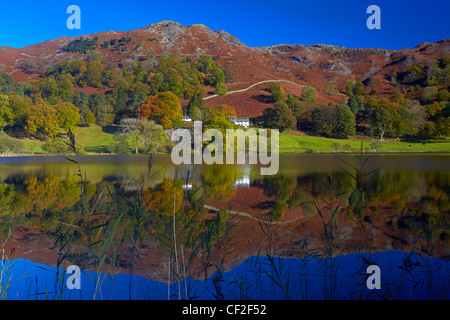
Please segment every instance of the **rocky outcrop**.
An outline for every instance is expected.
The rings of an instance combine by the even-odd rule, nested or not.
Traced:
[[[235,37],[228,33],[222,30],[217,30],[215,33],[221,40],[226,41],[226,42],[236,46],[244,47],[248,47],[248,46]]]
[[[334,72],[343,75],[347,75],[351,74],[351,70],[345,65],[343,63],[337,62],[327,62],[321,67],[324,69],[328,71]]]

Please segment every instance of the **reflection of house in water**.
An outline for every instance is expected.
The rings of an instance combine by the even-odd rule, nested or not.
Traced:
[[[184,189],[182,190],[191,190],[192,188],[192,184],[184,184],[182,188]]]
[[[236,180],[232,187],[232,189],[236,189],[238,187],[247,187],[247,189],[250,185],[250,178],[248,174],[245,174],[243,177]]]

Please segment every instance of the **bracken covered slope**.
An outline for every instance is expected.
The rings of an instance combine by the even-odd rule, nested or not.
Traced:
[[[223,30],[213,31],[204,25],[198,24],[186,27],[174,21],[164,21],[139,29],[126,32],[109,31],[83,36],[85,38],[98,38],[96,51],[100,52],[104,61],[124,64],[129,60],[140,61],[149,60],[168,53],[195,57],[203,54],[212,56],[220,67],[228,66],[235,74],[234,82],[227,84],[229,91],[240,90],[264,80],[288,80],[283,85],[288,93],[300,96],[304,85],[312,85],[318,89],[318,103],[340,102],[343,98],[342,94],[327,94],[327,85],[333,81],[340,89],[342,93],[345,89],[345,82],[349,80],[364,80],[376,88],[381,96],[392,94],[389,76],[392,72],[404,70],[411,65],[421,64],[426,65],[450,52],[450,39],[441,40],[436,43],[423,43],[414,48],[394,51],[375,48],[347,48],[321,44],[304,46],[283,44],[266,47],[250,47]],[[88,54],[68,53],[61,49],[76,38],[61,37],[22,48],[0,47],[0,71],[11,75],[15,81],[33,80],[39,78],[37,73],[27,73],[23,68],[24,63],[29,62],[44,70],[48,67],[66,59],[83,59]],[[238,116],[257,117],[267,105],[267,89],[271,83],[264,83],[248,90],[206,100],[206,105],[228,104],[236,109]],[[124,37],[131,40],[119,47],[100,48],[103,42]]]

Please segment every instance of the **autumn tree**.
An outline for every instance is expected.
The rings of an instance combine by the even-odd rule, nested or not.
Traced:
[[[14,115],[11,108],[10,107],[10,100],[8,96],[3,94],[0,94],[0,131],[3,131],[3,128],[8,125],[13,125],[14,123]]]
[[[228,109],[228,106],[224,105],[220,105],[214,108],[206,107],[203,110],[203,130],[205,131],[209,129],[215,129],[220,130],[224,137],[226,136],[226,129],[234,129],[234,125],[230,118],[230,114],[232,113],[232,109]]]
[[[400,90],[396,90],[390,100],[393,102],[397,103],[403,106],[406,106],[407,104],[407,102],[403,94]]]
[[[215,111],[218,112],[218,113],[228,117],[237,116],[235,108],[232,107],[224,104],[220,104],[222,105],[216,105],[218,106],[214,107]]]
[[[285,100],[285,93],[284,89],[282,85],[278,83],[274,83],[276,84],[271,85],[270,90],[274,102],[283,101]]]
[[[162,92],[148,98],[138,109],[139,118],[153,120],[157,123],[161,125],[165,128],[171,128],[180,124],[181,124],[183,114],[179,99],[175,94],[169,91],[165,91],[167,92]]]
[[[59,129],[59,122],[56,109],[51,106],[45,102],[38,102],[30,107],[27,119],[26,130],[31,134],[35,133],[40,132],[52,138],[55,136]]]
[[[92,60],[87,63],[87,70],[85,74],[85,79],[86,83],[88,86],[97,87],[97,88],[102,87],[102,77],[103,67],[100,61],[98,60]]]
[[[93,115],[92,111],[88,111],[84,116],[84,123],[87,125],[94,125],[96,123],[96,119],[94,113]]]

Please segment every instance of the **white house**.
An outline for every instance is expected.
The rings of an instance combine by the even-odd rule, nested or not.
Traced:
[[[190,122],[193,120],[188,116],[183,116],[182,119],[182,121],[186,122]]]
[[[250,124],[248,118],[237,119],[235,116],[230,117],[230,118],[233,123],[233,124],[241,126],[245,128],[248,128]]]

